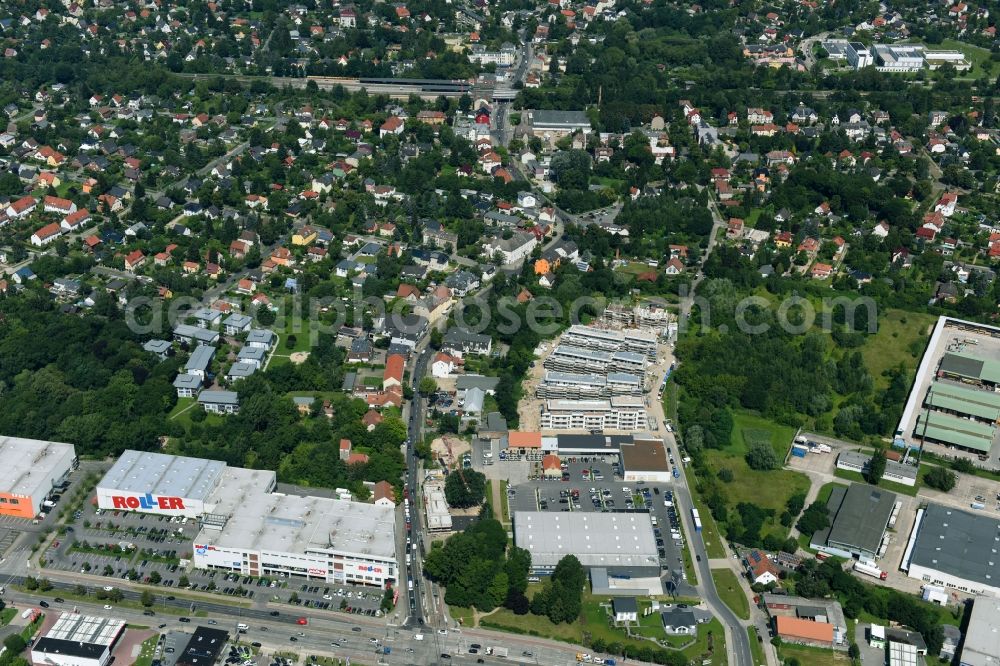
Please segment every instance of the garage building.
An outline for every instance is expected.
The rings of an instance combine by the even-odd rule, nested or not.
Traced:
[[[65,612],[60,615],[56,622],[46,634],[35,642],[31,649],[31,662],[53,666],[105,666],[109,663],[114,648],[125,631],[125,621],[120,619],[104,618]]]
[[[31,519],[39,515],[44,502],[56,486],[62,484],[77,465],[77,458],[72,444],[15,437],[0,437],[0,515]]]

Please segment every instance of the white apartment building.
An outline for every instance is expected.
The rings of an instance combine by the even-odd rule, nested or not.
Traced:
[[[620,396],[605,400],[569,400],[559,399],[547,401],[541,412],[540,429],[545,430],[585,430],[592,431],[615,430],[633,431],[646,429],[648,425],[644,401],[641,397],[631,396]]]

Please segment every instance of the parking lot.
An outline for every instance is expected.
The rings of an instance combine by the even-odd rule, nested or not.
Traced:
[[[570,457],[566,459],[562,477],[549,480],[533,480],[510,488],[507,492],[510,512],[523,511],[566,511],[603,512],[648,511],[654,518],[654,532],[659,552],[661,567],[677,580],[685,580],[682,552],[685,542],[683,538],[675,539],[672,530],[681,531],[680,522],[673,507],[665,504],[674,502],[670,484],[659,484],[624,482],[611,464],[590,459]]]
[[[139,582],[169,588],[179,588],[186,582],[188,588],[256,602],[262,604],[269,602],[286,603],[324,610],[346,611],[373,616],[379,615],[383,591],[376,588],[346,585],[332,586],[321,580],[308,581],[297,577],[254,577],[221,571],[195,570],[190,563],[193,543],[198,531],[197,521],[122,511],[101,511],[88,504],[71,518],[65,532],[54,539],[45,554],[47,568]]]

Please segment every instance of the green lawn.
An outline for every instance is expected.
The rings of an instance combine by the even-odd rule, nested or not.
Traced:
[[[591,184],[595,185],[599,185],[606,188],[615,189],[620,189],[624,182],[623,180],[605,177],[593,176],[590,180]]]
[[[919,489],[919,473],[918,475],[918,484],[912,487],[884,480],[880,480],[878,487],[900,494],[911,496],[916,496]],[[854,482],[863,484],[867,482],[861,473],[848,470],[835,469],[835,477],[842,478]]]
[[[630,262],[625,265],[617,269],[619,272],[636,275],[651,271],[656,271],[656,269],[643,262]]]
[[[935,316],[892,309],[879,318],[878,332],[867,339],[862,351],[866,366],[874,379],[876,388],[885,389],[888,385],[888,379],[882,375],[887,370],[901,365],[905,366],[909,377],[913,377],[927,341],[930,328],[936,320]]]
[[[16,608],[10,607],[5,607],[0,613],[0,626],[6,626],[16,616],[18,612]]]
[[[705,450],[705,459],[709,468],[715,472],[722,468],[729,468],[733,473],[734,477],[733,481],[721,484],[728,498],[728,503],[733,506],[741,502],[753,503],[765,509],[774,510],[776,517],[781,514],[789,497],[799,493],[807,493],[811,481],[804,473],[782,469],[767,471],[750,470],[741,452],[735,455],[724,451]],[[787,530],[780,525],[775,518],[765,523],[763,533],[769,533],[769,526],[786,535]]]
[[[749,601],[744,593],[734,572],[728,569],[711,569],[712,577],[720,597],[727,606],[740,618],[746,620],[750,617]]]
[[[175,406],[168,416],[168,420],[173,419],[179,414],[184,411],[193,404],[197,400],[194,398],[178,398]]]
[[[699,514],[702,524],[702,539],[705,545],[707,553],[710,558],[722,558],[726,557],[726,551],[721,538],[717,524],[709,509],[700,496],[692,493],[692,497]]]
[[[773,509],[775,516],[764,523],[762,534],[777,532],[784,538],[788,531],[777,520],[791,495],[807,492],[810,484],[809,477],[799,472],[783,469],[761,471],[749,469],[744,457],[751,441],[769,441],[780,460],[785,459],[795,433],[794,429],[745,412],[733,414],[734,424],[729,447],[721,450],[708,449],[704,450],[704,460],[713,474],[724,468],[733,472],[733,481],[720,483],[731,507],[743,502],[753,503],[765,509]],[[699,507],[699,512],[704,514],[708,512]],[[711,556],[725,556],[725,552]]]
[[[930,50],[957,50],[963,52],[967,60],[973,63],[974,67],[970,72],[959,72],[960,77],[970,76],[978,78],[982,74],[993,74],[996,68],[997,63],[990,59],[990,52],[988,49],[969,44],[953,39],[943,39],[939,48],[932,45],[928,45]]]
[[[761,643],[758,639],[758,634],[756,628],[748,626],[747,631],[749,639],[753,662],[757,666],[763,666],[767,663],[765,654]]]
[[[529,614],[518,616],[508,609],[502,608],[481,620],[482,626],[523,634],[543,637],[582,645],[586,634],[589,640],[598,639],[634,646],[650,646],[648,641],[628,638],[624,631],[610,625],[608,611],[600,605],[609,603],[609,598],[584,595],[582,618],[571,624],[553,624],[546,618]],[[682,652],[689,658],[698,662],[705,658],[713,666],[726,666],[723,629],[718,620],[714,619],[708,623],[698,626],[698,641]],[[708,653],[710,642],[713,647],[712,654]],[[650,622],[647,618],[647,629]]]
[[[471,627],[474,619],[472,609],[448,605],[449,616],[455,621],[461,622],[462,625],[466,627]]]
[[[797,659],[800,664],[810,666],[830,666],[842,664],[849,664],[850,660],[844,652],[839,652],[829,649],[787,644],[783,644],[778,648],[780,658],[787,663],[788,660]]]
[[[837,487],[847,487],[846,484],[835,482],[828,482],[821,487],[817,495],[817,500],[825,504],[829,499],[833,490]]]
[[[745,453],[753,441],[769,441],[779,458],[783,460],[787,454],[795,434],[794,428],[777,424],[764,418],[745,413],[735,413],[733,417],[734,425],[730,440],[732,448],[741,455]]]
[[[159,634],[156,634],[142,642],[140,654],[136,659],[133,666],[151,666],[156,645],[159,639]]]

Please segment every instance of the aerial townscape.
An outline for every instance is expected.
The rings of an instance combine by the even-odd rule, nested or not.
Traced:
[[[0,16],[0,666],[877,666],[1000,666],[1000,0],[704,0],[3,0]]]

